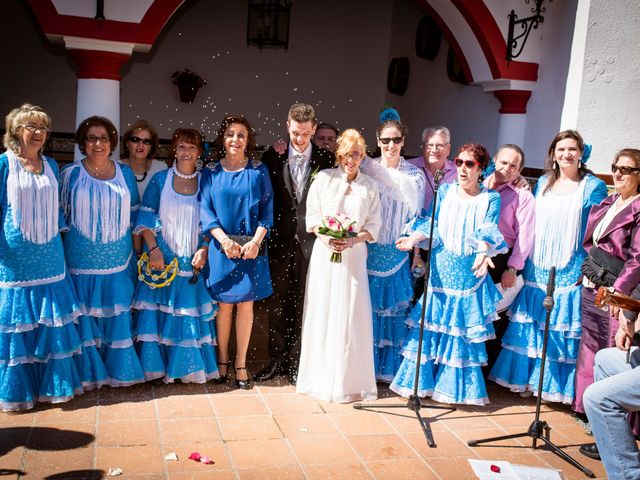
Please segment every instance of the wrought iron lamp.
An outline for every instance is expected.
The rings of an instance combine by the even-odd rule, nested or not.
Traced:
[[[265,47],[280,48],[288,49],[290,16],[291,2],[287,0],[249,0],[247,32],[247,45],[255,45],[261,49]]]
[[[547,9],[543,6],[544,0],[532,0],[536,6],[530,10],[534,15],[519,20],[513,9],[509,15],[509,23],[506,54],[506,60],[509,61],[518,57],[522,52],[525,44],[532,29],[537,29],[539,24],[544,22],[544,18],[541,14]],[[516,25],[520,25],[523,31],[518,35],[514,37],[514,32]],[[524,0],[526,4],[530,4],[530,0]]]

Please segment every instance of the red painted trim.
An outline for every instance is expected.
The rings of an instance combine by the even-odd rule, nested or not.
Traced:
[[[527,104],[532,92],[527,90],[497,90],[493,92],[494,96],[500,101],[501,107],[498,112],[504,114],[525,114]]]
[[[105,20],[98,20],[91,18],[61,15],[57,12],[51,0],[28,0],[44,33],[48,35],[69,36],[146,45],[153,45],[157,37],[176,10],[183,4],[185,0],[155,0],[139,23]]]
[[[420,8],[436,22],[442,31],[444,36],[454,51],[464,73],[466,79],[469,84],[473,83],[473,75],[470,68],[463,51],[462,50],[455,37],[444,20],[440,16],[434,8],[424,0],[414,2],[418,5],[419,9]]]
[[[73,49],[69,49],[68,53],[78,66],[77,77],[84,79],[107,79],[121,81],[121,76],[120,71],[123,65],[129,60],[130,56],[125,54],[102,51]]]
[[[449,0],[459,10],[473,31],[487,60],[494,79],[500,78],[518,80],[538,81],[538,63],[512,61],[508,63],[506,62],[506,42],[493,16],[483,0]]]

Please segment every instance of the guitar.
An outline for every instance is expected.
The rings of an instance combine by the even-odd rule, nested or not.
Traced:
[[[606,287],[603,286],[599,287],[595,297],[595,306],[601,308],[606,305],[619,307],[621,309],[633,312],[640,312],[640,300],[628,296],[617,292],[611,287]]]

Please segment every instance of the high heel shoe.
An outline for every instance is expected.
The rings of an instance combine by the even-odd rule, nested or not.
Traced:
[[[236,372],[236,380],[235,380],[237,388],[242,389],[249,390],[253,388],[253,382],[251,379],[246,367],[234,367],[234,368]],[[247,371],[247,379],[238,379],[237,376],[237,372],[241,370],[243,370]]]
[[[225,366],[227,367],[226,371],[224,375],[220,374],[219,378],[213,380],[212,382],[215,384],[223,384],[227,383],[228,379],[228,371],[231,364],[231,363],[232,362],[229,361],[225,362],[217,362],[218,367],[219,366]]]

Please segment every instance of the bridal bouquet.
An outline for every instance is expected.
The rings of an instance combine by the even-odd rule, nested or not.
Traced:
[[[318,229],[318,233],[329,236],[335,239],[343,239],[358,236],[354,229],[356,222],[351,220],[350,218],[343,214],[338,214],[335,216],[327,216],[323,219],[322,224]],[[342,252],[332,252],[330,259],[331,262],[336,263],[341,263],[342,259]]]

